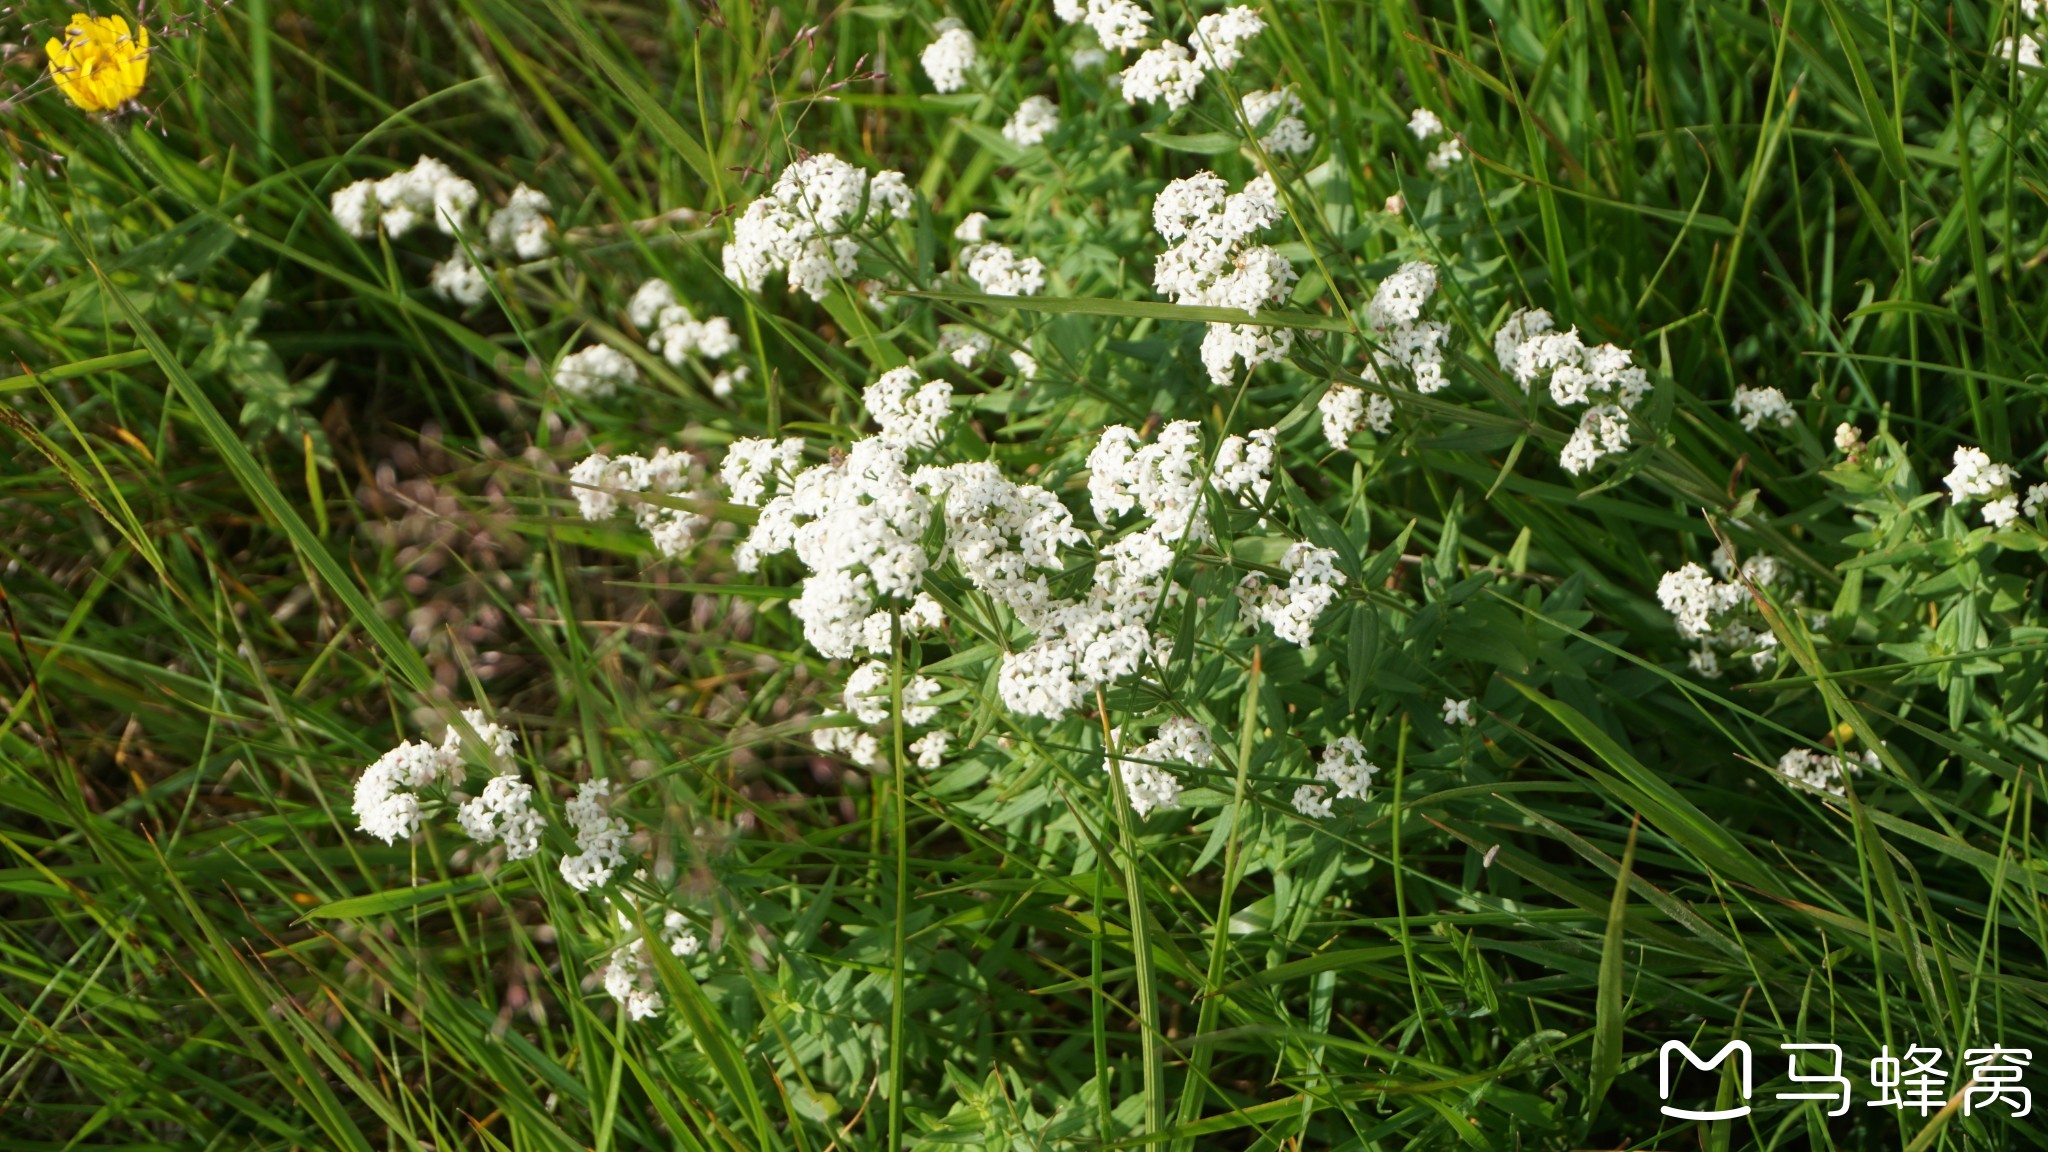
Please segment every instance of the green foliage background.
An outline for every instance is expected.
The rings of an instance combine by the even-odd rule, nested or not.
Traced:
[[[1132,109],[1065,58],[1075,38],[1042,4],[957,4],[988,60],[981,94],[934,98],[914,70],[936,6],[252,2],[163,10],[144,114],[90,119],[38,84],[32,49],[9,60],[0,205],[4,584],[13,635],[0,639],[0,1143],[9,1148],[885,1149],[891,1142],[1036,1149],[1215,1143],[1234,1148],[2033,1148],[2044,1129],[2029,1120],[1764,1105],[1747,1121],[1703,1127],[1656,1116],[1655,1046],[1747,1037],[1773,1078],[1778,1041],[1835,1040],[1857,1061],[1918,1043],[1961,1049],[2048,1040],[2043,588],[2038,535],[1989,533],[1927,494],[1961,443],[2041,477],[2048,364],[2048,81],[1987,53],[2019,20],[2013,5],[1527,0],[1416,5],[1272,2],[1257,60],[1302,96],[1331,163],[1302,178],[1300,309],[1340,318],[1404,257],[1438,261],[1457,326],[1451,390],[1411,401],[1397,433],[1348,456],[1315,448],[1314,397],[1358,368],[1337,334],[1235,395],[1210,391],[1172,310],[1103,306],[1050,318],[978,302],[906,304],[877,335],[847,305],[735,294],[716,273],[723,219],[802,149],[905,170],[927,200],[911,271],[929,273],[933,238],[976,207],[1015,221],[1022,250],[1055,253],[1059,297],[1150,302],[1150,195],[1176,175],[1255,172],[1214,98],[1171,120]],[[1010,747],[895,786],[817,760],[799,741],[830,675],[776,606],[787,588],[737,579],[711,549],[694,567],[662,563],[642,538],[578,522],[558,473],[593,444],[705,447],[777,430],[845,438],[876,365],[930,348],[937,322],[1045,326],[1040,381],[978,398],[975,429],[1009,470],[1069,481],[1104,423],[1294,417],[1291,522],[1348,555],[1358,590],[1304,651],[1267,641],[1204,654],[1177,701],[1211,721],[1226,755],[1182,820],[1119,827],[1103,803],[1099,728],[1017,725],[987,698],[975,734]],[[632,779],[632,816],[717,932],[708,964],[660,966],[668,1012],[630,1027],[592,982],[613,914],[534,865],[479,872],[446,829],[392,849],[350,832],[353,775],[447,702],[488,699],[551,777]],[[420,246],[349,240],[325,213],[328,193],[427,153],[501,200],[521,181],[551,196],[562,243],[467,316],[427,296]],[[1555,468],[1559,432],[1493,367],[1485,335],[1522,302],[1635,351],[1660,382],[1642,449],[1589,484]],[[642,387],[615,404],[568,404],[547,382],[558,349],[618,333],[624,295],[654,272],[743,329],[757,382],[734,406],[650,356]],[[1785,659],[1757,678],[1699,681],[1654,593],[1660,574],[1713,551],[1716,533],[1790,563],[1829,627],[1771,606]],[[1310,828],[1284,802],[1314,748],[1349,726],[1372,730],[1385,785],[1348,820]],[[1883,748],[1845,801],[1787,789],[1765,771],[1788,746]],[[995,133],[1019,94],[1054,95],[1068,120],[1056,149],[1024,157]],[[1417,101],[1445,111],[1475,163],[1435,181],[1405,125]],[[1736,384],[1781,386],[1801,412],[1790,431],[1744,432],[1726,406]],[[1866,467],[1845,470],[1829,444],[1838,421],[1888,430]],[[1435,716],[1441,697],[1477,695],[1487,723],[1448,731]],[[34,4],[37,43],[66,10]]]

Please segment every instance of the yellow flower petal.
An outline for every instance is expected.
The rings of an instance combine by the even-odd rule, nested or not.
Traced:
[[[75,13],[60,36],[51,38],[45,45],[52,80],[75,106],[91,112],[110,112],[138,96],[146,81],[150,41],[146,27],[133,30],[121,15],[98,17]]]

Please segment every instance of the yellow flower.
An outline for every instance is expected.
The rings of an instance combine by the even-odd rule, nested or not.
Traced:
[[[46,41],[51,79],[78,108],[95,112],[110,112],[138,95],[145,83],[149,56],[149,38],[146,28],[137,28],[132,35],[127,21],[119,15],[98,17],[75,13],[61,35]]]

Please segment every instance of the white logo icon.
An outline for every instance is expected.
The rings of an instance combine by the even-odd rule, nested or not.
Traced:
[[[1701,1071],[1711,1071],[1719,1067],[1732,1054],[1736,1054],[1741,1098],[1746,1102],[1752,1093],[1752,1053],[1746,1042],[1738,1040],[1728,1042],[1710,1059],[1703,1061],[1683,1042],[1672,1040],[1665,1043],[1659,1051],[1659,1097],[1669,1101],[1671,1088],[1671,1057],[1674,1052],[1682,1053],[1686,1062]],[[1715,1110],[1695,1110],[1676,1108],[1667,1103],[1659,1109],[1665,1116],[1691,1120],[1718,1120],[1738,1118],[1749,1114],[1751,1107],[1746,1103],[1734,1108]]]

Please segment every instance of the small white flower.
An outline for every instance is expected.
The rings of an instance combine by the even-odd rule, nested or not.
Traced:
[[[488,283],[484,274],[473,265],[462,252],[458,252],[434,266],[430,273],[429,282],[430,289],[441,298],[465,307],[473,307],[483,302],[488,296]]]
[[[784,271],[792,289],[823,301],[833,283],[853,277],[861,245],[855,234],[862,228],[908,218],[915,198],[901,172],[885,171],[873,175],[830,154],[820,153],[805,158],[784,169],[769,194],[749,203],[733,224],[733,240],[721,253],[725,275],[745,290],[759,292],[770,274]]]
[[[702,950],[703,942],[682,912],[670,910],[665,913],[661,935],[663,940],[668,944],[671,954],[683,960],[692,957]]]
[[[964,324],[941,324],[937,352],[947,356],[962,368],[971,368],[993,349],[993,339],[988,333]]]
[[[921,52],[920,61],[924,71],[938,93],[952,93],[966,86],[967,75],[978,62],[978,44],[959,19],[948,17],[934,25],[940,35]]]
[[[606,345],[592,345],[564,358],[556,368],[554,380],[562,392],[579,399],[601,399],[613,395],[619,387],[632,385],[639,380],[638,368],[624,354]]]
[[[872,771],[887,768],[887,761],[883,755],[879,741],[870,733],[852,727],[831,727],[817,730],[813,737],[814,743],[821,752],[842,757],[849,762]]]
[[[1954,466],[1943,482],[1952,494],[1952,501],[1959,506],[1974,500],[1988,500],[2003,496],[2017,478],[2017,473],[2008,465],[1992,462],[1984,450],[1974,447],[1957,448],[1953,458]]]
[[[1738,384],[1732,404],[1744,430],[1755,431],[1764,421],[1772,422],[1783,428],[1790,428],[1797,419],[1796,413],[1781,390],[1775,387],[1750,388]]]
[[[677,305],[678,301],[673,288],[667,281],[660,278],[650,278],[640,285],[628,302],[627,313],[630,322],[636,327],[644,330],[651,329],[664,311]]]
[[[609,882],[614,871],[626,861],[623,850],[628,828],[623,820],[609,814],[610,782],[600,778],[586,781],[579,788],[577,795],[564,805],[564,814],[571,826],[578,850],[577,854],[563,857],[558,867],[563,880],[578,891],[588,891]]]
[[[2022,506],[2023,513],[2031,517],[2041,511],[2044,507],[2048,507],[2048,483],[2031,485],[2026,492]]]
[[[1470,699],[1456,699],[1446,698],[1442,703],[1442,718],[1445,725],[1464,726],[1474,726],[1477,722],[1472,710],[1474,701]]]
[[[1991,53],[1993,57],[2012,61],[2022,68],[2039,68],[2043,66],[2044,50],[2044,40],[2041,36],[2024,35],[2000,40],[1993,48]]]
[[[984,213],[976,211],[964,216],[952,233],[954,239],[970,243],[980,243],[986,239],[986,229],[990,218]]]
[[[1844,422],[1839,424],[1834,434],[1834,443],[1837,450],[1848,455],[1853,455],[1862,445],[1860,429],[1856,425]]]
[[[1059,122],[1058,107],[1053,101],[1041,95],[1033,95],[1024,99],[1002,129],[1003,136],[1012,144],[1019,148],[1031,148],[1040,144],[1057,129]]]
[[[1329,819],[1333,814],[1333,801],[1324,798],[1327,790],[1319,785],[1304,784],[1298,787],[1293,795],[1292,802],[1297,812],[1305,817],[1313,819]]]
[[[546,195],[521,183],[516,188],[505,207],[492,215],[487,226],[487,237],[492,246],[526,260],[539,259],[547,254],[550,201]]]
[[[1019,257],[1008,246],[986,243],[975,245],[966,252],[966,274],[985,294],[1003,296],[1032,296],[1043,290],[1046,278],[1043,264],[1036,257]]]
[[[1814,789],[1839,797],[1846,796],[1845,777],[1878,767],[1879,761],[1874,752],[1865,752],[1862,757],[1846,757],[1821,753],[1799,747],[1786,751],[1776,767],[1780,774]]]
[[[466,227],[468,214],[478,201],[478,191],[471,182],[458,176],[439,160],[422,155],[414,167],[373,182],[370,188],[381,212],[380,221],[387,235],[397,240],[422,221],[432,221],[439,231],[451,236],[460,234]],[[336,194],[330,205],[345,228],[358,237],[368,236],[367,205],[361,198],[360,185],[353,185]]]
[[[951,737],[945,730],[939,729],[927,733],[909,745],[907,750],[914,755],[916,767],[927,770],[935,770],[943,766]]]
[[[1054,12],[1065,23],[1085,22],[1096,34],[1103,48],[1121,53],[1140,46],[1147,35],[1151,18],[1149,12],[1134,0],[1054,0]],[[1090,66],[1076,61],[1076,68]]]
[[[1189,47],[1194,50],[1194,66],[1205,71],[1230,71],[1242,57],[1245,44],[1263,32],[1265,25],[1256,8],[1245,4],[1201,17],[1194,35],[1189,38]]]
[[[1460,139],[1453,137],[1438,146],[1426,161],[1425,167],[1432,172],[1446,172],[1454,165],[1464,160],[1465,156]]]
[[[720,478],[727,487],[731,503],[757,508],[765,496],[792,478],[801,466],[804,440],[792,437],[778,441],[762,438],[744,438],[734,441],[728,449],[720,470]]]
[[[330,211],[339,226],[355,239],[368,239],[375,231],[376,180],[364,179],[345,186],[332,194],[330,201]]]
[[[1346,735],[1338,738],[1327,746],[1316,772],[1317,779],[1334,785],[1337,791],[1335,799],[1365,800],[1372,778],[1380,769],[1367,758],[1364,743],[1354,736]]]
[[[1256,91],[1245,94],[1242,104],[1245,119],[1255,131],[1264,128],[1264,133],[1260,138],[1260,146],[1268,153],[1274,155],[1303,155],[1313,150],[1316,140],[1301,118],[1305,106],[1291,88],[1278,88],[1267,91]]]
[[[1038,361],[1027,352],[1020,349],[1012,352],[1010,358],[1018,376],[1027,381],[1035,380],[1038,370]]]
[[[408,741],[391,750],[370,765],[356,782],[353,807],[359,821],[358,830],[389,843],[410,838],[417,830],[421,810],[416,791],[429,787],[460,771],[460,761],[452,752],[424,743]]]
[[[1412,110],[1408,128],[1418,141],[1426,142],[1444,131],[1444,126],[1440,118],[1432,111],[1426,108],[1418,107]]]
[[[906,449],[924,449],[936,446],[941,439],[943,423],[951,413],[952,383],[942,380],[924,382],[915,368],[904,366],[886,372],[863,392],[863,403],[880,429],[879,438],[886,443]]]
[[[480,796],[462,805],[457,812],[458,825],[478,844],[488,844],[502,840],[506,847],[506,859],[514,861],[534,856],[547,821],[533,808],[533,787],[511,775],[499,775],[489,781]]]
[[[657,1016],[664,1006],[662,995],[652,987],[653,975],[645,950],[645,941],[634,940],[614,951],[601,977],[606,992],[623,1006],[630,1020],[637,1021]]]
[[[1183,718],[1174,718],[1165,722],[1154,740],[1127,752],[1118,762],[1128,801],[1134,812],[1141,818],[1158,809],[1177,809],[1183,786],[1179,778],[1165,767],[1166,763],[1205,766],[1214,762],[1214,748],[1206,726]],[[1104,760],[1104,770],[1110,770],[1110,761]]]
[[[1383,210],[1390,215],[1401,215],[1405,210],[1405,199],[1399,194],[1394,194],[1387,197],[1383,205]]]
[[[1122,90],[1127,103],[1156,103],[1164,101],[1170,110],[1178,110],[1194,100],[1204,71],[1195,63],[1186,49],[1176,42],[1166,41],[1142,54],[1122,72]]]

